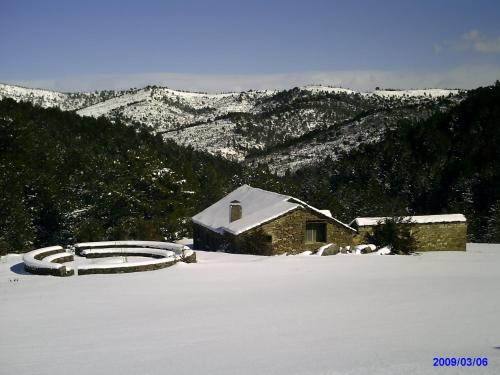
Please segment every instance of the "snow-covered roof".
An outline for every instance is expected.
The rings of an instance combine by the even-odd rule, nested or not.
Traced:
[[[414,216],[410,216],[404,217],[404,221],[409,220],[413,223],[423,224],[430,223],[462,222],[466,222],[466,217],[462,214],[445,214],[441,215],[432,215]],[[350,225],[359,227],[362,226],[371,226],[376,225],[380,222],[390,217],[360,217],[353,220]]]
[[[319,211],[323,214],[332,218],[333,218],[333,217],[330,210],[323,209],[321,210],[317,210]]]
[[[333,220],[349,229],[354,230],[354,229],[332,217],[330,212],[326,210],[319,210],[293,197],[272,192],[246,185],[243,185],[232,192],[203,211],[192,217],[193,222],[208,228],[219,233],[228,232],[232,234],[237,235],[271,220],[297,208],[307,208],[317,212],[320,215],[328,219]],[[242,217],[230,223],[229,211],[230,203],[235,200],[239,201],[242,208]]]

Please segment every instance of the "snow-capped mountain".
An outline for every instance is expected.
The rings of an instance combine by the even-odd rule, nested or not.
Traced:
[[[84,108],[109,99],[115,96],[121,95],[125,92],[112,91],[108,91],[73,93],[63,93],[49,90],[28,88],[0,83],[0,99],[5,98],[11,98],[17,101],[27,101],[44,108],[56,107],[61,109],[70,111]]]
[[[19,101],[28,101],[43,107],[57,107],[63,110],[75,111],[82,116],[105,117],[120,120],[130,125],[146,125],[154,132],[181,144],[234,160],[269,164],[271,169],[279,173],[321,160],[329,156],[334,158],[341,151],[349,151],[361,144],[378,140],[387,128],[395,126],[402,119],[424,119],[437,110],[443,110],[456,103],[465,95],[458,90],[431,89],[423,90],[378,90],[371,92],[357,92],[349,89],[321,86],[308,86],[286,90],[268,90],[213,94],[185,92],[162,87],[150,86],[140,89],[78,93],[65,93],[0,84],[0,98],[9,97]]]

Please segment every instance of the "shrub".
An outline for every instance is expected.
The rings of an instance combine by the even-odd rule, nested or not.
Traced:
[[[368,243],[372,243],[379,247],[390,246],[393,253],[408,255],[416,251],[416,242],[411,232],[411,220],[403,217],[390,217],[392,218],[387,218],[380,222],[374,228],[373,233],[367,235],[366,239]]]
[[[105,237],[105,231],[101,223],[96,220],[91,218],[86,222],[80,225],[80,226],[77,230],[76,236],[78,242],[83,242],[102,241]]]

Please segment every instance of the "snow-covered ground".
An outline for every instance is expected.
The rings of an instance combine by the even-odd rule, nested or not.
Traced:
[[[467,252],[437,252],[413,256],[341,255],[327,257],[307,256],[285,257],[264,257],[198,252],[198,264],[179,264],[163,270],[131,274],[94,275],[63,278],[23,274],[20,255],[3,257],[0,262],[0,374],[7,374],[171,374],[478,374],[500,374],[500,245],[469,245]],[[484,368],[433,368],[433,357],[487,357],[490,363]]]

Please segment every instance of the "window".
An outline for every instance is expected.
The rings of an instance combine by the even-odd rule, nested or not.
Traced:
[[[264,239],[265,239],[265,242],[272,243],[272,235],[266,235]]]
[[[306,222],[305,242],[307,243],[326,242],[326,223],[324,222]]]

